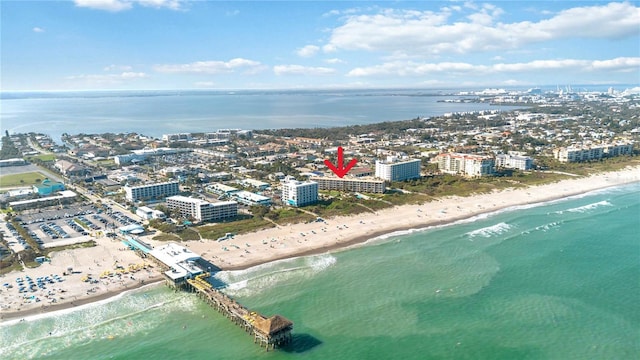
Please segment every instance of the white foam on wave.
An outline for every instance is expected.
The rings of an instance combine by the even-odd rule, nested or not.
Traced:
[[[298,278],[302,279],[313,276],[333,266],[338,261],[335,257],[329,254],[318,255],[281,260],[270,263],[259,265],[245,270],[227,271],[218,272],[214,277],[218,280],[226,284],[224,291],[231,295],[238,295],[247,296],[259,293],[276,285],[283,282]]]
[[[121,293],[111,298],[72,308],[49,313],[36,315],[20,320],[13,320],[5,325],[15,325],[23,321],[28,329],[39,329],[28,336],[15,335],[9,344],[0,350],[0,358],[4,352],[12,353],[27,349],[53,350],[59,346],[84,343],[110,336],[128,336],[137,332],[147,330],[155,325],[148,319],[158,319],[162,318],[151,317],[143,321],[134,320],[140,315],[150,311],[173,311],[177,309],[189,311],[195,309],[197,300],[187,295],[172,295],[168,297],[164,294],[157,294],[149,296],[145,293],[139,296],[122,298],[128,294],[147,291],[151,287],[159,286],[156,282],[140,288]],[[101,306],[115,301],[119,300],[117,307]],[[26,352],[22,358],[34,358]],[[128,319],[126,327],[121,324]],[[52,338],[59,341],[52,342]],[[48,329],[43,330],[43,326]]]
[[[566,210],[567,212],[578,213],[583,213],[604,206],[613,206],[610,202],[606,201],[602,201],[594,203]]]
[[[17,323],[23,321],[27,322],[40,320],[52,317],[57,317],[89,309],[96,308],[109,303],[120,300],[125,296],[129,294],[145,291],[152,287],[157,287],[163,284],[160,282],[140,286],[141,287],[121,292],[111,297],[70,308],[57,310],[40,314],[36,314],[30,315],[21,319],[18,318],[1,322],[0,323],[0,327],[15,325]]]
[[[467,232],[465,235],[471,238],[478,237],[483,237],[488,238],[493,236],[502,234],[510,230],[512,226],[506,223],[502,222],[501,223]]]
[[[553,228],[555,228],[561,225],[563,223],[561,222],[553,222],[551,223],[536,227],[536,230],[541,230],[545,232]]]

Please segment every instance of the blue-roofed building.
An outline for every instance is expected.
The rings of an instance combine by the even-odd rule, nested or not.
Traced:
[[[58,182],[49,180],[50,179],[45,179],[39,184],[33,185],[34,192],[38,192],[39,195],[43,196],[47,196],[59,191],[64,191],[65,187],[63,183]]]

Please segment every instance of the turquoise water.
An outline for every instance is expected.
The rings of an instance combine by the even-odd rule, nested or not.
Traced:
[[[246,333],[190,294],[175,293],[160,285],[126,294],[115,300],[43,318],[0,324],[0,358],[5,359],[210,359],[466,359],[628,359],[640,357],[640,184],[634,184],[532,207],[525,207],[467,220],[456,224],[375,239],[364,246],[340,252],[276,262],[242,271],[218,273],[217,278],[230,284],[226,291],[248,306],[266,314],[280,313],[295,322],[293,346],[266,354]]]

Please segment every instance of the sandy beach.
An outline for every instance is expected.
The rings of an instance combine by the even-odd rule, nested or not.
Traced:
[[[304,223],[287,226],[280,226],[252,233],[237,235],[232,239],[219,242],[213,238],[187,242],[183,244],[223,270],[237,270],[280,259],[323,253],[361,244],[382,235],[410,229],[417,229],[451,222],[511,207],[544,202],[580,194],[599,189],[640,181],[640,167],[636,166],[619,171],[560,181],[555,183],[519,189],[509,189],[466,197],[445,197],[424,204],[408,205],[345,217],[329,218],[324,222]],[[0,286],[0,320],[4,321],[81,305],[111,297],[119,293],[162,280],[158,269],[125,248],[119,240],[105,238],[97,239],[98,247],[68,250],[53,254],[50,262],[33,269],[10,273],[0,277],[0,284],[9,283],[13,288]],[[18,292],[16,278],[26,281],[27,275],[34,282],[39,278],[49,277],[53,282],[45,280],[45,288],[23,294]],[[157,247],[163,243],[151,240],[151,236],[142,236],[143,240]],[[73,273],[63,276],[71,266]],[[62,281],[53,280],[59,277]]]

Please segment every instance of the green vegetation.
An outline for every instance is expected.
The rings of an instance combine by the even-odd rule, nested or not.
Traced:
[[[364,206],[360,206],[361,201],[350,196],[346,196],[340,199],[335,198],[319,201],[316,205],[305,207],[306,210],[313,212],[324,218],[328,218],[336,216],[343,216],[354,215],[371,211]]]
[[[344,127],[326,128],[307,128],[285,129],[263,130],[254,130],[255,133],[271,135],[282,137],[302,137],[337,140],[343,140],[348,139],[350,134],[376,133],[381,132],[398,134],[403,132],[408,129],[417,129],[427,127],[426,122],[415,118],[417,119],[402,121],[392,121],[370,124],[348,126]]]
[[[16,271],[20,271],[23,269],[21,264],[17,261],[15,259],[15,255],[12,255],[12,256],[4,258],[0,261],[0,275],[8,274],[9,273],[15,270]]]
[[[33,185],[39,183],[47,177],[38,172],[29,172],[27,173],[16,174],[6,175],[0,176],[0,187],[5,187],[24,186]]]
[[[11,140],[7,130],[4,137],[2,137],[2,146],[0,150],[0,160],[15,158],[22,158],[22,154],[19,150]]]
[[[150,226],[164,233],[173,233],[177,230],[177,226],[175,224],[161,220],[157,219],[151,219],[149,222],[149,226]]]
[[[256,217],[249,218],[225,223],[209,225],[204,225],[197,228],[202,238],[215,240],[226,235],[226,233],[240,234],[253,232],[276,226],[269,221]]]
[[[56,156],[53,154],[40,154],[38,155],[34,155],[25,157],[26,160],[31,161],[35,161],[35,160],[43,162],[47,162],[54,161],[56,160]]]
[[[200,240],[200,235],[198,231],[194,229],[190,228],[186,228],[182,230],[177,232],[177,234],[182,241],[199,240]]]
[[[88,230],[90,230],[90,227],[84,222],[77,218],[72,219],[79,225],[84,228]]]
[[[640,159],[635,156],[617,156],[619,157],[606,158],[599,160],[575,163],[562,163],[551,157],[540,157],[536,159],[538,165],[551,171],[558,171],[585,176],[601,172],[617,171],[623,169],[628,166],[636,166],[640,164]]]
[[[306,213],[298,209],[285,207],[286,208],[273,209],[266,214],[266,217],[274,221],[280,225],[291,224],[312,221],[316,220],[316,216]]]
[[[173,234],[163,233],[162,233],[153,237],[153,240],[161,241],[165,241],[170,242],[168,241],[173,241],[177,242],[181,240],[179,237]]]
[[[112,159],[105,159],[103,160],[95,161],[96,165],[99,167],[108,169],[112,169],[117,168],[117,165],[116,165],[114,160]]]

